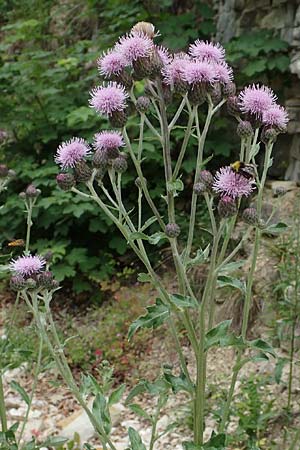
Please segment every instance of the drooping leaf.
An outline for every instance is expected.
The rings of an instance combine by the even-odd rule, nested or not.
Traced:
[[[277,222],[279,223],[270,225],[263,229],[263,233],[276,236],[282,233],[286,232],[289,227],[288,225],[282,222]]]
[[[275,351],[271,345],[265,341],[261,339],[255,339],[257,340],[249,341],[246,343],[250,346],[249,347],[260,351],[264,353],[267,353],[276,358],[276,354]]]
[[[138,329],[143,328],[156,328],[162,324],[167,320],[170,314],[169,308],[159,299],[156,299],[156,303],[153,305],[147,307],[147,313],[143,316],[141,316],[132,323],[129,328],[128,335],[128,339],[130,340]]]
[[[111,420],[109,411],[107,403],[105,398],[103,394],[99,393],[98,392],[93,402],[92,409],[93,413],[96,418],[102,425],[106,433],[109,434],[111,430]]]
[[[46,447],[54,447],[54,448],[62,446],[64,443],[68,441],[68,438],[66,438],[58,436],[52,436],[51,438],[50,436],[47,440],[43,442],[41,446]]]
[[[196,308],[199,306],[196,300],[189,296],[184,296],[180,294],[170,294],[169,298],[171,303],[175,306],[180,309],[191,308]]]
[[[140,405],[136,404],[129,404],[128,407],[130,409],[136,414],[139,416],[148,420],[151,422],[152,422],[152,418]]]
[[[238,289],[243,293],[247,292],[246,291],[246,287],[245,282],[243,282],[235,278],[229,276],[223,275],[219,275],[217,282],[217,285],[220,287],[232,287]]]
[[[12,380],[10,384],[11,388],[20,394],[21,397],[25,402],[28,406],[30,403],[30,398],[29,396],[24,389],[19,383],[14,380]]]

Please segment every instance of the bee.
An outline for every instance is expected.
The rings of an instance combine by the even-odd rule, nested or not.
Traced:
[[[25,243],[23,239],[17,239],[13,240],[9,242],[8,242],[7,246],[10,247],[24,247],[25,245]]]
[[[233,171],[242,175],[246,178],[250,180],[255,180],[256,176],[256,166],[253,164],[247,164],[241,161],[236,161],[230,165]]]

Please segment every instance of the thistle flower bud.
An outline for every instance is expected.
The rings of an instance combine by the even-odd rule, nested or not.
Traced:
[[[229,218],[237,214],[237,208],[236,201],[231,197],[227,196],[223,196],[219,201],[217,209],[219,214],[221,218]]]
[[[196,183],[195,183],[193,187],[193,190],[196,195],[201,195],[205,193],[206,191],[207,193],[207,188],[204,183],[200,182]]]
[[[121,111],[115,110],[109,117],[109,121],[111,126],[117,128],[121,128],[126,124],[127,120],[127,113],[123,110],[119,110]]]
[[[199,105],[203,104],[206,100],[206,90],[202,84],[195,84],[189,91],[188,93],[188,97],[190,101],[193,105]]]
[[[213,176],[210,171],[206,170],[202,170],[199,174],[199,181],[204,184],[204,185],[208,190],[211,189],[214,182],[214,180]]]
[[[173,88],[175,93],[183,96],[186,94],[189,89],[189,85],[187,81],[181,80],[177,80],[174,82],[174,86]]]
[[[239,116],[241,112],[239,104],[239,101],[237,96],[229,96],[227,100],[227,108],[228,114],[232,115],[233,116]]]
[[[0,178],[6,178],[8,175],[8,171],[9,173],[7,166],[5,164],[1,164],[0,167]]]
[[[132,86],[133,82],[132,76],[126,70],[122,70],[119,74],[114,76],[115,81],[116,81],[121,84],[128,90],[130,90]]]
[[[170,238],[175,238],[179,236],[181,230],[180,229],[179,225],[175,223],[168,223],[165,228],[165,231],[166,235]]]
[[[251,123],[248,121],[242,121],[238,124],[237,129],[237,133],[240,138],[248,138],[253,136],[253,129]]]
[[[141,181],[139,177],[137,177],[135,181],[136,188],[137,186],[140,190],[142,187]],[[146,185],[147,183],[147,181],[145,177],[143,177],[143,180]]]
[[[141,33],[147,36],[151,39],[153,39],[155,36],[155,27],[152,23],[148,22],[140,21],[142,22],[139,22],[133,26],[131,31],[134,32]]]
[[[244,210],[242,214],[242,220],[246,223],[250,225],[255,226],[257,225],[259,220],[256,208],[252,207],[249,207]]]
[[[36,280],[35,280],[32,278],[28,278],[25,283],[26,287],[26,288],[31,289],[35,289],[37,286],[37,284]]]
[[[75,177],[76,181],[81,182],[86,182],[91,178],[92,172],[91,168],[83,161],[81,161],[77,163],[74,170],[75,174]]]
[[[49,288],[49,289],[54,290],[58,289],[59,287],[59,282],[57,280],[53,279],[50,287]]]
[[[10,285],[11,289],[15,291],[19,291],[24,289],[26,285],[26,281],[23,276],[19,275],[15,275],[11,277],[10,281]]]
[[[43,288],[47,289],[51,288],[53,280],[53,276],[52,272],[48,271],[43,271],[45,272],[41,272],[37,277],[37,280],[38,286]]]
[[[142,113],[146,113],[148,110],[150,106],[150,101],[149,97],[145,96],[139,96],[136,103],[136,108],[138,112]]]
[[[120,154],[120,156],[112,161],[112,167],[116,172],[120,173],[124,173],[127,169],[128,167],[126,155],[122,154]]]
[[[95,175],[95,179],[99,182],[97,183],[102,183],[102,181],[107,171],[107,168],[101,167],[103,168],[98,168],[96,173]]]
[[[222,92],[225,97],[230,97],[235,96],[236,92],[236,87],[235,83],[231,82],[229,82],[222,85]]]
[[[72,173],[61,173],[56,176],[56,180],[58,185],[62,190],[67,191],[71,190],[76,185],[76,181]]]
[[[275,128],[263,128],[262,132],[261,133],[261,141],[266,145],[277,140],[278,133]]]
[[[41,191],[38,189],[32,184],[31,184],[26,188],[25,193],[28,198],[36,198],[40,195]]]
[[[104,168],[106,169],[108,165],[109,155],[108,157],[108,152],[107,150],[99,149],[94,153],[92,162],[94,167],[97,168]],[[116,152],[111,152],[113,155],[113,157],[117,157],[119,153],[118,149],[116,148],[110,150],[114,150]]]
[[[133,78],[138,81],[142,80],[145,78],[149,78],[152,72],[152,68],[151,57],[149,56],[150,57],[139,58],[135,61],[133,61],[132,65],[134,70],[133,74]]]
[[[8,169],[8,174],[6,175],[10,178],[14,178],[16,176],[16,172],[14,170],[10,169],[9,171]]]
[[[273,195],[276,197],[280,197],[286,194],[287,192],[286,188],[283,186],[277,186],[273,191]]]
[[[221,87],[220,83],[215,83],[211,89],[209,91],[211,98],[212,101],[214,105],[218,104],[222,99],[222,94]]]
[[[26,198],[26,193],[25,192],[21,192],[20,191],[19,196],[22,200],[25,200]]]
[[[159,76],[163,67],[163,62],[161,58],[156,49],[154,49],[151,54],[150,59],[151,69],[150,78],[153,79],[158,76]]]

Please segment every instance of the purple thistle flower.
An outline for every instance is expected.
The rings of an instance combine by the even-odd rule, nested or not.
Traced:
[[[168,50],[168,49],[162,46],[155,46],[157,52],[164,66],[170,63],[171,63],[172,59]]]
[[[27,256],[19,256],[16,260],[12,260],[9,265],[10,270],[16,274],[24,276],[24,277],[33,275],[40,272],[44,267],[46,263],[45,259],[40,256],[35,256],[31,255]]]
[[[190,61],[190,59],[188,55],[184,53],[179,53],[174,55],[171,61],[162,69],[162,73],[164,80],[164,82],[168,85],[174,85],[174,83],[184,81],[183,78],[183,74],[185,65]]]
[[[109,116],[116,111],[123,111],[126,107],[126,99],[128,98],[128,94],[123,86],[115,82],[112,82],[107,85],[100,86],[95,88],[91,91],[91,98],[89,102],[91,107],[95,109],[98,113]]]
[[[223,47],[218,43],[214,43],[206,41],[201,40],[197,39],[194,44],[190,45],[189,52],[192,57],[202,60],[207,59],[211,61],[219,62],[225,59],[225,51]]]
[[[216,74],[217,80],[222,84],[227,84],[233,81],[233,71],[231,67],[225,62],[215,63],[214,67]]]
[[[57,152],[55,158],[55,162],[60,165],[62,169],[73,168],[79,162],[83,160],[90,155],[90,147],[84,139],[76,137],[64,142],[58,147]]]
[[[219,169],[219,171],[215,174],[213,186],[212,188],[214,191],[222,196],[228,196],[234,199],[244,196],[249,196],[255,188],[253,181],[246,178],[240,174],[234,172],[230,166],[226,166]]]
[[[115,149],[121,147],[125,145],[123,138],[120,132],[116,131],[103,131],[94,135],[94,146],[96,150],[104,150]]]
[[[101,57],[97,61],[100,74],[106,77],[109,77],[113,75],[118,75],[123,70],[126,65],[126,62],[122,54],[114,50],[111,50],[105,54]]]
[[[239,103],[240,109],[245,113],[250,113],[254,115],[259,118],[262,116],[263,112],[273,106],[277,98],[271,89],[263,85],[261,86],[252,84],[254,85],[246,87],[240,94],[239,97],[240,102]]]
[[[264,125],[269,126],[274,126],[280,129],[285,129],[289,120],[287,111],[281,106],[280,106],[276,104],[271,107],[262,113],[262,121]]]
[[[121,53],[127,64],[132,64],[132,62],[140,58],[144,58],[150,56],[154,46],[153,42],[149,37],[142,33],[138,32],[132,32],[131,34],[121,37],[115,48],[117,52]]]
[[[202,61],[197,61],[193,60],[195,61],[190,61],[184,65],[183,72],[183,79],[190,84],[201,83],[214,83],[217,79],[216,72],[213,65],[206,60]]]

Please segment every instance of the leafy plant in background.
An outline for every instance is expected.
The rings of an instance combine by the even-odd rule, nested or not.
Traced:
[[[203,2],[196,1],[191,4],[176,4],[172,1],[152,2],[124,1],[71,2],[65,4],[44,0],[35,7],[35,1],[27,0],[20,3],[3,2],[0,70],[1,108],[0,128],[5,129],[6,137],[1,141],[0,160],[5,156],[18,175],[18,180],[9,190],[9,195],[0,215],[1,242],[23,235],[22,203],[18,197],[19,192],[35,178],[35,185],[43,191],[39,212],[34,212],[36,224],[32,245],[38,252],[50,247],[53,252],[53,269],[58,280],[71,279],[73,290],[78,293],[84,290],[93,291],[92,284],[108,278],[118,269],[118,256],[121,264],[131,266],[133,255],[124,256],[128,246],[118,235],[107,218],[96,211],[83,199],[78,198],[75,214],[78,220],[74,223],[70,208],[70,194],[57,191],[53,178],[57,169],[52,165],[53,152],[59,142],[76,134],[90,139],[94,133],[105,126],[104,122],[99,122],[87,104],[87,92],[97,79],[96,59],[116,38],[119,31],[125,31],[138,20],[155,20],[163,36],[159,38],[175,50],[186,46],[196,37],[209,37],[215,30],[213,9]],[[213,152],[227,158],[233,149],[227,122],[220,117],[215,122],[214,126],[217,132],[208,137],[206,151],[208,156]],[[149,190],[153,198],[159,200],[163,190],[161,179],[145,171],[149,180]],[[149,135],[149,140],[145,141],[146,156],[162,168],[162,155],[157,153]],[[135,203],[129,186],[134,178],[132,167],[123,178],[126,195]],[[179,151],[184,130],[178,126],[172,135],[172,146]],[[183,176],[187,178],[196,161],[191,151],[183,166]],[[132,117],[130,131],[132,138],[136,138],[136,119]],[[5,225],[12,210],[16,212],[8,230]],[[182,199],[182,217],[186,214],[186,201]],[[207,218],[199,213],[196,220],[207,222]],[[160,199],[157,207],[163,212],[164,206]],[[98,32],[106,29],[105,35]],[[227,132],[228,139],[223,138]]]
[[[283,357],[279,359],[277,364],[276,379],[278,383],[281,381],[282,372],[284,365],[288,364],[289,368],[287,385],[288,391],[286,409],[288,414],[291,413],[294,376],[295,366],[300,363],[295,357],[296,352],[299,347],[299,337],[297,334],[297,328],[299,323],[300,311],[299,297],[300,293],[300,287],[299,283],[300,269],[299,259],[300,249],[300,221],[299,198],[297,195],[295,203],[294,216],[295,227],[288,237],[283,238],[277,249],[280,253],[281,261],[278,267],[280,278],[275,287],[274,291],[278,300],[276,303],[277,306],[275,326],[275,333],[281,345],[288,345],[289,358]]]

